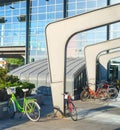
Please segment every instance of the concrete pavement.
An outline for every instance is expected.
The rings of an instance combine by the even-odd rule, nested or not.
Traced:
[[[45,105],[41,106],[41,118],[39,122],[33,122],[29,121],[25,115],[20,119],[19,118],[19,114],[16,115],[14,119],[8,119],[0,120],[0,130],[42,130],[91,130],[120,130],[120,97],[116,98],[118,99],[112,100],[109,104],[109,105],[104,104],[104,105],[97,102],[96,101],[82,102],[79,100],[74,102],[77,108],[78,114],[78,121],[72,121],[71,118],[55,119],[50,119],[46,118],[46,115],[52,112],[52,108],[51,99],[50,97],[45,97],[44,101]]]

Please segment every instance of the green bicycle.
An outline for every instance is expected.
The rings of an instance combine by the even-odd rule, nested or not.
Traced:
[[[24,93],[23,105],[20,105],[20,104],[15,96],[16,90],[16,88],[14,87],[9,87],[11,88],[7,88],[7,92],[10,96],[11,94],[10,100],[8,102],[8,113],[10,117],[10,118],[14,118],[16,112],[18,111],[22,113],[27,115],[28,118],[32,121],[38,121],[40,118],[40,107],[36,101],[35,99],[27,98],[26,97],[26,91],[27,93],[28,89],[22,89],[22,90]]]

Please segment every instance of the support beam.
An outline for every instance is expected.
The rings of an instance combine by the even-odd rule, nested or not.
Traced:
[[[70,38],[75,34],[79,32],[80,32],[97,27],[98,27],[112,23],[117,22],[120,20],[120,14],[119,12],[120,8],[120,4],[116,4],[116,5],[111,6],[100,9],[87,13],[69,18],[64,19],[56,22],[50,23],[46,28],[46,38],[48,53],[49,66],[50,70],[51,78],[51,84],[53,99],[54,106],[59,106],[62,111],[64,110],[64,103],[63,96],[60,94],[64,92],[65,78],[65,72],[66,50],[67,44]],[[56,97],[57,94],[57,99]]]
[[[0,49],[0,58],[23,58],[21,57],[26,56],[25,54],[25,50],[26,50],[25,46],[1,46]]]
[[[120,51],[113,51],[115,52],[111,52],[106,54],[100,55],[99,59],[100,67],[100,72],[101,78],[100,76],[101,80],[107,80],[107,72],[108,68],[107,70],[108,62],[112,59],[120,57]]]

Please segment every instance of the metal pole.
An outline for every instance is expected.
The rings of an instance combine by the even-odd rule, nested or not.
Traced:
[[[110,25],[108,23],[107,28],[107,40],[110,40]],[[110,0],[107,0],[107,6],[111,5],[110,4]],[[109,78],[109,71],[107,71],[107,81]],[[109,50],[107,50],[107,53],[109,53]],[[108,66],[107,68],[110,68],[109,67],[109,63]],[[110,69],[108,69],[106,69],[108,70]]]
[[[107,40],[111,39],[110,38],[110,25],[107,25]],[[107,0],[107,6],[111,5],[110,4],[110,0]]]
[[[30,45],[29,44],[29,16],[30,4],[30,0],[26,0],[26,56],[25,61],[27,65],[29,62],[29,49]]]
[[[68,6],[68,0],[64,0],[64,5],[63,16],[64,18],[68,17],[68,12],[67,14]]]

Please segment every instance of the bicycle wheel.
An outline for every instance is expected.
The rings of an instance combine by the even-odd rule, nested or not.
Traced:
[[[9,100],[8,102],[7,111],[8,109],[8,114],[10,118],[14,118],[15,115],[14,104],[12,100]]]
[[[89,97],[90,95],[88,91],[87,90],[83,90],[80,95],[80,99],[83,101],[86,101]]]
[[[107,103],[110,101],[110,97],[109,92],[106,91],[108,90],[104,90],[104,89],[100,91],[98,95],[99,100],[104,103],[104,102]]]
[[[47,114],[47,118],[50,119],[60,119],[64,117],[64,113],[59,109],[61,108],[55,107],[54,106],[53,111],[54,112]]]
[[[118,92],[117,88],[113,87],[112,89],[112,87],[108,89],[110,96],[111,99],[114,99],[118,97]]]
[[[59,109],[61,108],[55,107],[54,108],[54,117],[61,118],[65,117],[64,116],[64,113]]]
[[[77,116],[78,116],[75,105],[71,102],[67,105],[70,105],[68,106],[69,108],[69,112],[71,117],[73,121],[77,121]]]
[[[40,118],[40,107],[37,102],[31,101],[29,101],[25,106],[25,112],[28,118],[32,121],[38,121]]]

